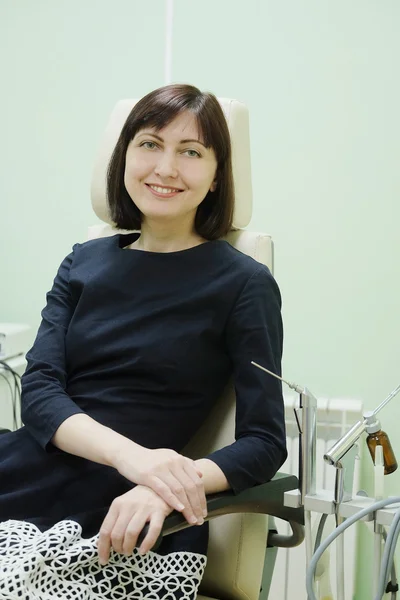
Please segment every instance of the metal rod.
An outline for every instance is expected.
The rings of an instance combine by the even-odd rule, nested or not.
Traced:
[[[399,386],[395,388],[379,406],[373,411],[373,415],[376,415],[388,402],[400,392],[400,384]]]
[[[300,406],[302,410],[301,449],[302,464],[301,469],[301,500],[304,505],[306,495],[315,495],[316,491],[316,451],[317,429],[317,401],[308,388],[304,388],[300,395]]]
[[[280,380],[298,393],[302,393],[304,389],[300,386],[294,383],[291,383],[287,381],[280,376],[251,360],[251,364],[262,370],[266,372],[272,376]]]

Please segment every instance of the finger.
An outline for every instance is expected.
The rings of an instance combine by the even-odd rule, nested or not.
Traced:
[[[196,487],[199,500],[201,513],[201,517],[205,518],[207,515],[207,502],[205,493],[204,484],[201,478],[193,474],[193,469],[190,467],[194,465],[185,465],[185,471],[192,480]]]
[[[97,545],[98,551],[99,561],[101,565],[105,565],[108,562],[110,553],[111,545],[111,534],[116,521],[118,517],[118,510],[112,504],[101,526],[99,533],[99,537]]]
[[[162,480],[159,477],[153,476],[146,479],[145,485],[150,488],[160,496],[172,509],[182,512],[185,508],[185,504],[176,496],[168,485]]]
[[[174,494],[181,501],[185,508],[181,511],[190,525],[197,524],[198,518],[193,509],[192,503],[187,494],[186,486],[193,487],[190,479],[186,474],[181,466],[176,469],[177,472],[166,473],[163,481],[167,484]]]
[[[163,524],[165,519],[165,515],[161,512],[157,512],[152,515],[149,523],[149,527],[148,532],[141,545],[139,549],[140,553],[144,554],[150,550],[155,544],[161,532]]]
[[[196,507],[196,500],[189,498],[186,488],[190,488],[193,493],[193,487],[194,487],[191,479],[186,474],[181,465],[176,469],[176,473],[172,472],[165,475],[165,482],[172,490],[175,496],[178,497],[184,506],[184,508],[181,512],[190,525],[198,524],[198,517],[195,512],[194,507]]]
[[[142,510],[134,515],[131,519],[126,528],[122,548],[122,552],[126,555],[132,554],[133,550],[137,545],[138,538],[141,532],[145,526],[149,517],[148,511]]]
[[[172,497],[178,499],[179,505],[179,510],[184,516],[190,525],[197,524],[197,518],[193,511],[191,504],[185,492],[184,488],[177,478],[171,473],[166,473],[161,481],[160,477],[155,478],[152,486],[151,487],[171,508],[175,508],[167,499]]]
[[[125,538],[126,532],[132,519],[132,511],[128,511],[120,514],[115,524],[111,533],[111,543],[112,547],[115,551],[119,553],[123,553],[124,542]]]
[[[200,524],[204,523],[203,516],[203,509],[200,498],[202,485],[196,485],[201,482],[200,478],[196,475],[190,466],[188,469],[190,476],[184,469],[176,473],[176,476],[184,489],[192,510],[196,518],[197,523]]]
[[[197,474],[198,474],[199,478],[194,477],[194,481],[198,489],[203,515],[205,518],[207,515],[207,501],[204,487],[204,483],[202,479],[203,478],[203,474],[197,466],[195,461],[191,461],[191,466],[195,468]],[[186,468],[185,470],[190,476],[190,473]]]
[[[162,482],[160,478],[156,485],[158,486],[160,481],[163,485],[158,488],[162,489],[165,485],[172,494],[179,499],[179,501],[183,507],[180,511],[191,526],[199,523],[197,517],[194,513],[191,503],[186,494],[184,487],[172,473],[166,473],[163,477]],[[154,487],[152,489],[166,502],[168,503],[165,497]]]

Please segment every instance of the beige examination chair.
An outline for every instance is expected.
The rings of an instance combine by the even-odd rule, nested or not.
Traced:
[[[236,496],[229,492],[208,496],[208,519],[210,523],[210,539],[207,565],[198,600],[267,600],[277,550],[266,548],[280,546],[291,547],[299,544],[303,539],[303,510],[283,507],[283,491],[298,488],[298,479],[293,476],[278,474],[271,482],[248,490]],[[232,141],[234,178],[236,194],[234,220],[234,229],[226,237],[227,241],[240,250],[273,269],[272,242],[270,236],[243,230],[250,222],[252,210],[252,194],[248,111],[244,105],[234,100],[219,99],[227,119]],[[112,226],[108,212],[106,198],[106,173],[109,160],[123,125],[136,100],[123,100],[118,103],[113,111],[96,159],[92,182],[92,202],[95,213],[105,224],[89,227],[89,238],[112,235],[118,232]],[[185,454],[194,458],[199,458],[234,441],[235,417],[235,397],[233,385],[230,385],[210,416],[186,449]],[[268,530],[268,515],[278,517],[291,522],[293,532],[292,536],[282,536]],[[180,514],[174,512],[164,522],[163,536],[188,526]]]

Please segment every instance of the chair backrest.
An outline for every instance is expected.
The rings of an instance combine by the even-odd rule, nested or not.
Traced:
[[[210,537],[207,568],[200,588],[201,594],[222,600],[258,600],[264,563],[268,530],[268,518],[262,515],[244,515],[221,516],[210,523]],[[232,145],[235,192],[234,228],[225,238],[233,246],[273,269],[273,245],[269,235],[243,230],[250,222],[252,211],[252,196],[248,108],[237,100],[219,99],[228,123]],[[92,205],[96,214],[105,223],[89,227],[88,239],[116,234],[118,230],[114,228],[109,214],[106,196],[106,178],[107,166],[123,125],[137,100],[124,100],[119,102],[114,109],[100,145],[92,177]],[[234,440],[235,420],[235,396],[233,386],[231,382],[209,417],[185,450],[185,454],[194,458],[203,457],[215,449],[228,445]]]

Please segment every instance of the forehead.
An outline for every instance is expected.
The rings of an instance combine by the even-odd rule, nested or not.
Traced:
[[[154,126],[146,125],[138,131],[136,135],[140,135],[143,131],[156,133],[162,137],[167,137],[178,141],[182,139],[197,139],[201,142],[203,137],[201,132],[199,129],[196,117],[190,111],[186,111],[179,114],[170,122],[160,129],[156,129]]]

